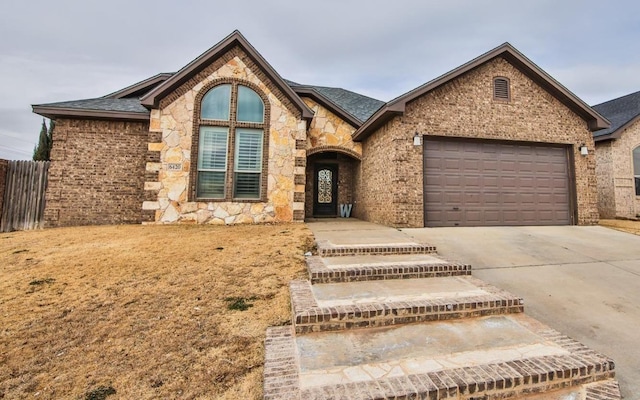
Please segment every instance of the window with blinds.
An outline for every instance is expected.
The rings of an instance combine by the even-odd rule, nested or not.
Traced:
[[[197,196],[203,198],[225,198],[225,190],[227,162],[228,134],[229,129],[221,127],[201,127],[198,160],[198,175]]]
[[[204,95],[200,104],[200,124],[197,157],[197,174],[195,196],[199,199],[218,199],[228,201],[235,199],[258,200],[263,196],[264,172],[263,155],[265,126],[265,105],[259,94],[249,87],[235,82],[216,85]],[[235,112],[230,112],[230,105],[236,106]]]
[[[260,198],[260,186],[262,166],[262,157],[263,135],[262,130],[244,129],[237,129],[236,133],[234,177],[234,198]]]
[[[498,77],[494,79],[493,95],[494,99],[499,100],[510,101],[510,90],[509,79],[501,77]]]

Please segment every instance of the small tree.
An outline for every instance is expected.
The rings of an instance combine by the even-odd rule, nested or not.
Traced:
[[[55,122],[51,121],[48,130],[44,119],[43,117],[41,130],[38,143],[34,149],[33,158],[34,161],[49,161],[52,143],[53,131],[55,127]]]

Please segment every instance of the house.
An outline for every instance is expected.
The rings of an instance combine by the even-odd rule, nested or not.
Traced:
[[[596,171],[598,178],[599,213],[602,218],[619,218],[636,219],[640,218],[640,92],[636,92],[592,107],[610,121],[612,125],[607,129],[594,132],[594,139],[596,147]]]
[[[386,103],[343,89],[299,84],[282,78],[237,30],[177,72],[160,74],[101,98],[34,105],[34,112],[56,121],[45,216],[48,226],[111,223],[207,223],[220,224],[301,221],[309,217],[338,216],[340,204],[352,204],[352,216],[373,222],[399,227],[449,226],[594,224],[598,219],[593,131],[610,127],[608,121],[507,43],[494,49],[444,75]],[[588,148],[588,155],[581,155],[581,146]]]

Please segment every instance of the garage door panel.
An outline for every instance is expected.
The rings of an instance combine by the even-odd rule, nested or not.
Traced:
[[[552,179],[550,186],[551,187],[560,191],[565,189],[564,188],[566,187],[566,183],[563,179],[558,178]]]
[[[570,197],[567,152],[565,148],[523,144],[509,144],[475,140],[453,140],[425,138],[424,145],[425,166],[424,177],[426,226],[433,226],[554,225],[571,224]]]
[[[481,180],[479,176],[477,175],[466,175],[461,177],[461,182],[462,186],[466,189],[472,189],[477,190],[477,188],[481,187]]]
[[[483,187],[487,189],[497,189],[499,186],[499,180],[497,176],[481,176],[480,178],[482,182]]]

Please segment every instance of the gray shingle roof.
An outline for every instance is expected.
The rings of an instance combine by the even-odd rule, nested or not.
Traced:
[[[296,87],[301,88],[311,89],[323,96],[337,107],[343,110],[354,117],[359,121],[364,122],[380,108],[386,103],[348,90],[338,88],[308,85],[302,85],[291,81],[285,80],[286,83],[295,90]],[[149,114],[149,110],[142,106],[138,98],[121,98],[117,99],[113,98],[101,97],[103,98],[88,99],[42,104],[37,106],[64,109],[73,109],[93,111],[132,112],[132,113]]]
[[[83,110],[109,111],[120,112],[129,112],[145,114],[149,114],[149,110],[142,106],[138,98],[123,98],[119,99],[107,98],[96,98],[52,103],[44,104],[40,104],[37,106],[66,109],[64,108]]]
[[[303,85],[291,81],[285,80],[294,90],[298,87],[310,88],[322,95],[340,108],[360,121],[364,122],[380,108],[386,103],[382,101],[347,90],[340,88],[327,87],[310,85]]]
[[[640,91],[596,105],[591,107],[611,122],[611,128],[600,130],[593,133],[594,137],[604,136],[613,133],[640,114]]]

